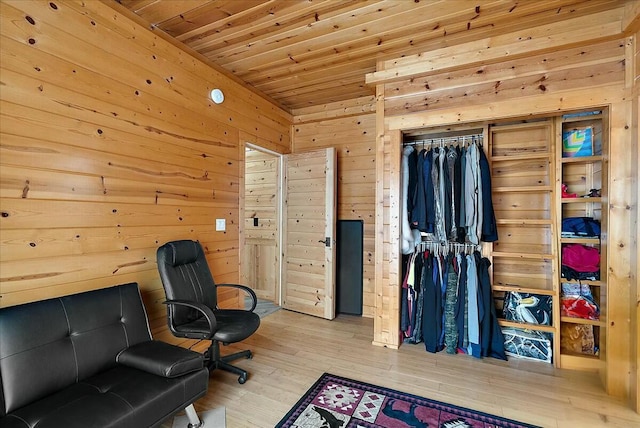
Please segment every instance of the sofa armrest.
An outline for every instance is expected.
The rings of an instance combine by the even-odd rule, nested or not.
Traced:
[[[117,363],[156,375],[168,378],[173,378],[202,369],[204,366],[202,354],[183,348],[159,341],[147,341],[132,346],[120,352],[116,357]]]

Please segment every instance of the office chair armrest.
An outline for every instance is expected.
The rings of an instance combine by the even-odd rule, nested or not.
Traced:
[[[255,293],[252,289],[247,286],[238,284],[234,284],[226,283],[224,284],[216,284],[217,287],[228,287],[240,289],[242,290],[249,295],[252,299],[252,305],[249,311],[252,312],[255,310],[257,303],[257,297]]]
[[[183,300],[166,300],[162,304],[171,305],[184,306],[192,308],[197,310],[202,313],[207,320],[211,333],[215,332],[217,324],[216,318],[211,309],[207,306],[198,302],[189,301]]]

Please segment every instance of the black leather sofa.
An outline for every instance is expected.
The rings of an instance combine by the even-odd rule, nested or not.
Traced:
[[[186,408],[191,424],[200,424],[191,403],[206,394],[209,376],[201,354],[162,342],[152,340],[147,318],[137,284],[131,283],[88,292],[0,309],[0,428],[27,427],[38,428],[155,427],[180,410]]]

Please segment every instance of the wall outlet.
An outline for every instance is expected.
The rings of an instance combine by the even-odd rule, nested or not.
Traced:
[[[226,220],[224,219],[216,219],[216,231],[225,231],[226,229]]]

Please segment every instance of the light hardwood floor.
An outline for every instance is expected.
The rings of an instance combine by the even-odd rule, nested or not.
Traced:
[[[511,359],[508,363],[489,358],[479,360],[465,355],[428,354],[422,345],[403,345],[398,351],[371,345],[373,324],[372,319],[350,316],[339,316],[333,322],[284,310],[281,310],[264,318],[258,332],[240,346],[223,348],[223,354],[248,347],[254,352],[253,360],[238,360],[237,364],[251,372],[245,385],[238,384],[237,376],[217,370],[211,374],[208,394],[196,402],[196,411],[225,406],[228,428],[245,427],[273,427],[308,389],[323,372],[351,378],[545,427],[640,427],[640,416],[619,401],[605,394],[596,375],[556,369],[547,364]]]

